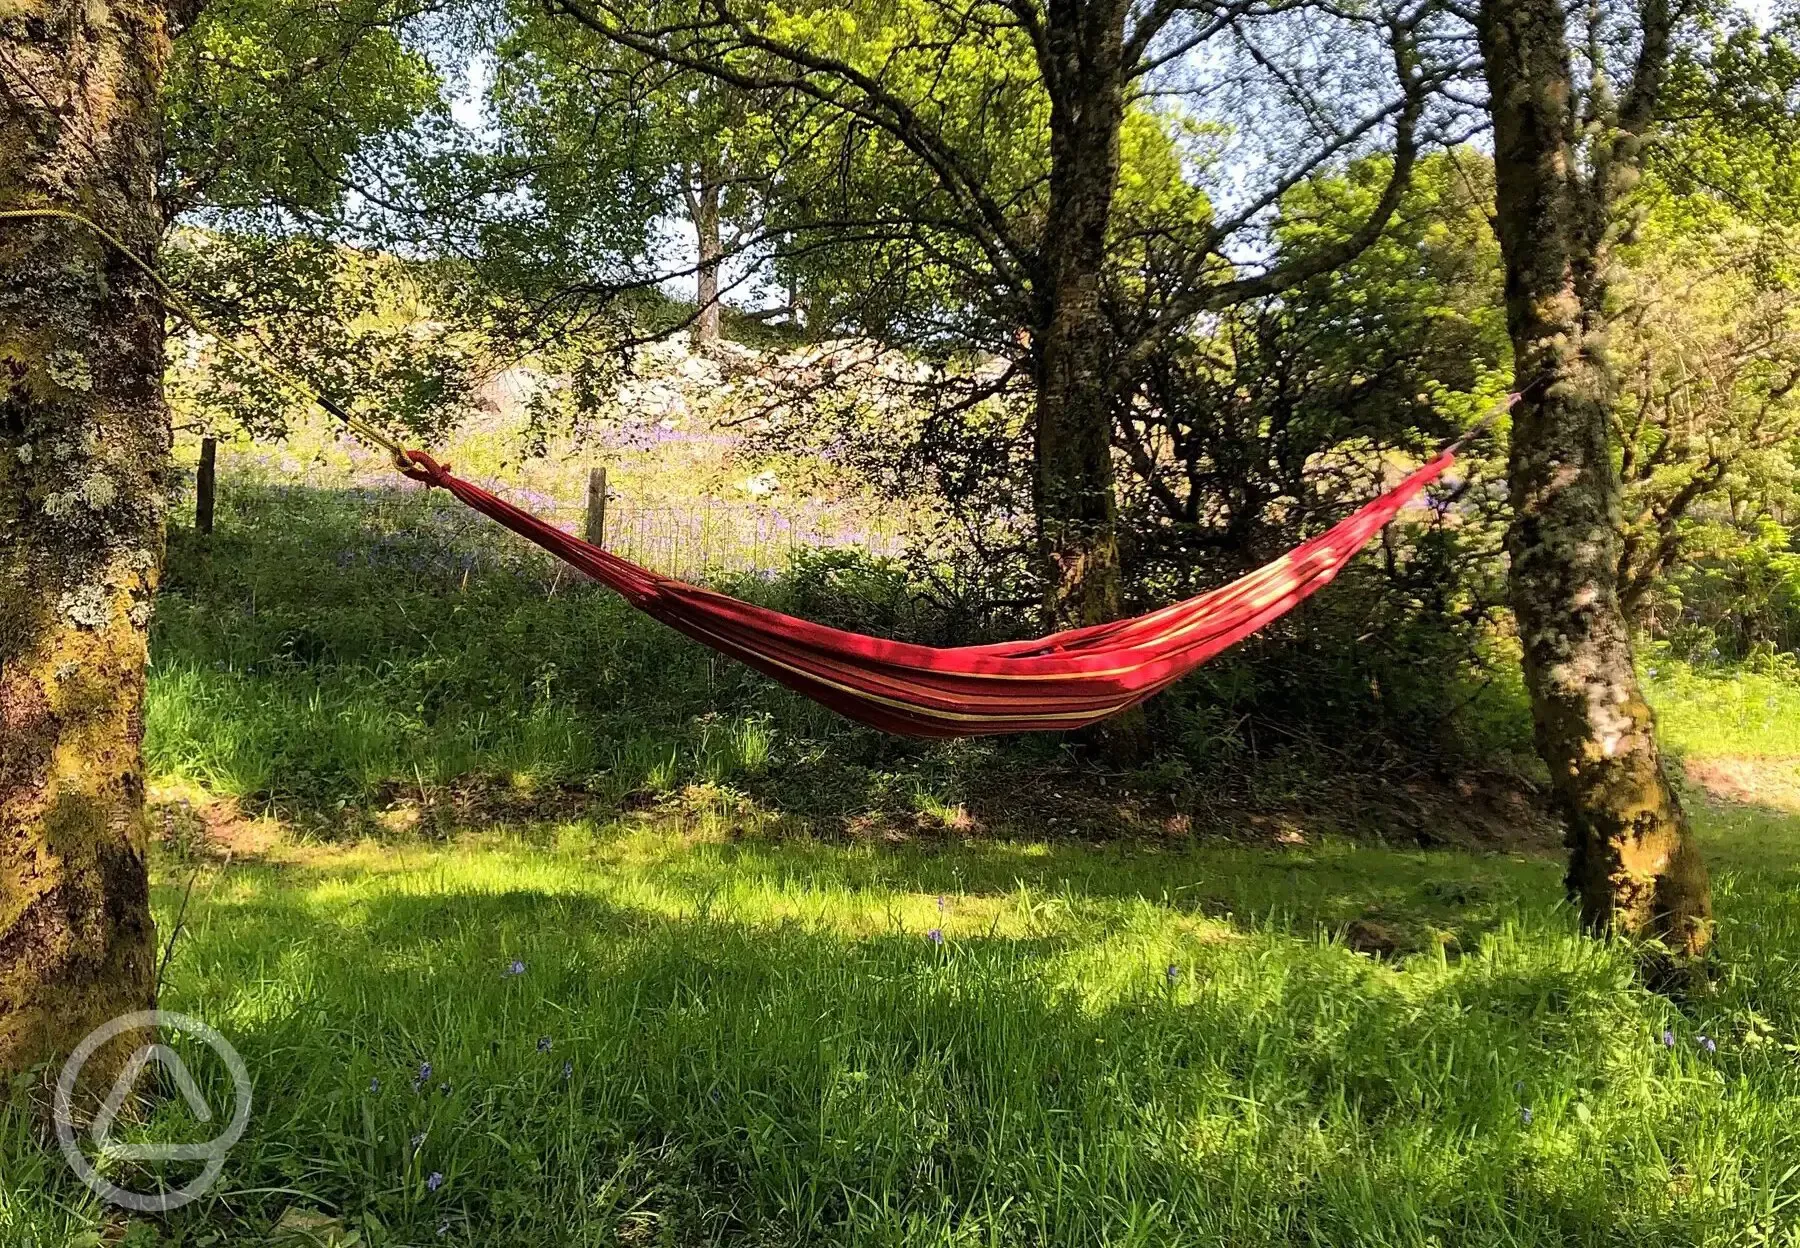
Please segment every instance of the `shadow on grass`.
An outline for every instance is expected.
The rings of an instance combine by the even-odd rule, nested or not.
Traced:
[[[1110,945],[1081,930],[953,938],[940,948],[914,929],[850,936],[792,918],[750,920],[720,892],[698,913],[674,914],[555,887],[365,886],[321,872],[302,889],[255,874],[201,906],[168,1003],[207,1016],[241,1048],[257,1080],[257,1119],[213,1201],[172,1216],[165,1230],[257,1235],[293,1204],[318,1209],[381,1242],[560,1243],[636,1242],[1047,1243],[1421,1243],[1451,1225],[1464,1243],[1688,1243],[1697,1229],[1734,1215],[1730,1194],[1670,1203],[1668,1158],[1712,1124],[1691,1092],[1675,1095],[1650,1039],[1656,1003],[1625,991],[1619,967],[1592,946],[1543,931],[1501,944],[1481,966],[1398,977],[1342,951],[1268,932],[1228,939],[1126,928]],[[1641,1068],[1645,1086],[1593,1097],[1624,1061]],[[1752,1163],[1767,1140],[1740,1122],[1731,1158]]]

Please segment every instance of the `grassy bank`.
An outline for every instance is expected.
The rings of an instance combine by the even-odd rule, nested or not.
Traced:
[[[153,771],[336,837],[357,836],[402,798],[442,809],[502,793],[513,810],[576,796],[612,809],[701,786],[730,791],[829,831],[869,813],[958,823],[961,808],[1017,809],[1020,790],[1056,791],[1049,803],[1028,802],[1007,830],[1033,835],[1068,816],[1066,786],[1043,776],[1072,762],[1070,742],[1056,738],[921,745],[852,725],[662,627],[450,501],[420,493],[237,486],[224,496],[220,529],[206,542],[178,528],[153,633],[147,744]],[[1398,754],[1381,735],[1401,704],[1422,703],[1410,731],[1445,750],[1438,771],[1512,768],[1525,738],[1517,693],[1504,680],[1465,689],[1447,672],[1424,692],[1333,665],[1301,644],[1289,654],[1309,677],[1279,676],[1281,652],[1246,662],[1238,652],[1151,706],[1157,756],[1121,787],[1160,809],[1146,818],[1214,822],[1206,808],[1251,788],[1274,804],[1326,777],[1365,765],[1380,786],[1400,790],[1371,758]],[[883,563],[839,552],[800,558],[775,572],[726,578],[731,591],[837,626],[936,643],[967,639],[967,621],[912,597],[904,578]],[[1354,614],[1322,625],[1351,630],[1367,623]]]

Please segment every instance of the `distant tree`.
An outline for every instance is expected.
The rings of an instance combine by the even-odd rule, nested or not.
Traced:
[[[1716,230],[1700,228],[1690,217],[1673,230],[1653,216],[1627,253],[1614,293],[1620,305],[1611,332],[1622,385],[1614,416],[1623,491],[1618,571],[1620,601],[1629,619],[1643,620],[1658,586],[1677,562],[1706,551],[1699,531],[1722,518],[1730,529],[1755,531],[1779,503],[1794,496],[1800,448],[1800,299],[1794,243],[1785,229],[1738,225]],[[1721,517],[1714,501],[1736,500]]]
[[[1789,103],[1800,86],[1800,56],[1792,42],[1797,20],[1790,15],[1764,28],[1748,12],[1726,9],[1703,14],[1698,35],[1678,45],[1672,56],[1658,134],[1646,152],[1647,179],[1618,255],[1623,271],[1613,290],[1612,332],[1622,389],[1615,416],[1624,491],[1619,572],[1621,604],[1632,619],[1646,619],[1661,583],[1678,564],[1732,547],[1767,548],[1768,526],[1793,498],[1800,461],[1800,168],[1800,125]]]
[[[572,217],[637,213],[649,228],[657,218],[685,217],[694,235],[692,261],[667,267],[670,274],[693,279],[696,305],[689,329],[697,346],[719,338],[722,268],[729,257],[738,257],[759,226],[770,180],[767,137],[771,123],[757,95],[728,88],[705,76],[646,62],[632,54],[590,39],[561,21],[528,11],[499,44],[490,99],[493,120],[506,134],[508,147],[525,158],[522,183],[538,202]],[[657,250],[646,227],[645,251]]]

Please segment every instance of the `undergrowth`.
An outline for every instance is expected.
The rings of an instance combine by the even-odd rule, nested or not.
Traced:
[[[154,630],[147,731],[152,769],[262,808],[348,826],[395,795],[479,784],[516,793],[570,789],[611,804],[700,784],[732,786],[793,810],[854,815],[908,790],[918,802],[954,808],[1005,774],[1105,765],[1060,736],[928,745],[891,738],[844,721],[648,619],[442,497],[238,487],[227,495],[218,531],[206,542],[177,529]],[[1228,653],[1149,706],[1155,755],[1123,784],[1185,809],[1204,792],[1273,803],[1306,795],[1340,772],[1517,765],[1523,715],[1516,689],[1489,673],[1476,682],[1429,638],[1391,636],[1374,645],[1349,635],[1362,626],[1353,578],[1345,578],[1339,606],[1310,610],[1282,636]],[[782,573],[726,579],[730,591],[837,626],[935,644],[969,641],[963,621],[921,599],[898,566],[841,552],[803,553]]]

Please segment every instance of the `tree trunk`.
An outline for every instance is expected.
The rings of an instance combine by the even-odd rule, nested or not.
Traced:
[[[1609,443],[1609,415],[1617,388],[1605,354],[1603,308],[1613,169],[1594,172],[1595,156],[1577,151],[1576,91],[1559,0],[1486,0],[1479,31],[1494,114],[1498,232],[1505,262],[1507,315],[1521,400],[1515,409],[1509,475],[1514,518],[1508,534],[1511,583],[1539,752],[1550,769],[1555,798],[1567,825],[1570,862],[1567,884],[1591,930],[1660,938],[1683,958],[1698,957],[1710,940],[1710,890],[1706,873],[1657,747],[1652,714],[1639,688],[1617,583],[1620,486]]]
[[[1122,614],[1122,584],[1112,443],[1115,352],[1101,300],[1108,230],[1118,178],[1124,103],[1123,32],[1128,5],[1112,0],[1059,0],[1048,7],[1046,27],[1051,71],[1045,80],[1051,99],[1049,200],[1036,283],[1037,304],[1032,346],[1035,369],[1034,508],[1047,591],[1046,610],[1051,627],[1076,627],[1115,620]],[[1097,726],[1097,744],[1113,765],[1136,766],[1149,749],[1147,722],[1136,707]]]
[[[1080,4],[1067,0],[1050,5],[1048,39],[1056,71],[1047,82],[1052,101],[1050,194],[1042,244],[1033,343],[1035,373],[1035,506],[1038,537],[1048,583],[1047,611],[1054,625],[1076,626],[1115,620],[1121,611],[1121,581],[1111,443],[1112,419],[1109,328],[1101,304],[1107,234],[1119,167],[1119,138],[1124,112],[1122,51],[1125,5],[1108,1]]]
[[[723,251],[720,226],[720,187],[702,172],[697,194],[690,195],[690,208],[698,245],[698,266],[696,272],[697,315],[691,330],[692,343],[697,347],[717,342],[720,332],[719,277]]]
[[[162,393],[163,318],[142,274],[90,232],[68,220],[0,220],[0,1075],[58,1058],[100,1022],[154,1003],[154,933],[148,901],[142,738],[147,620],[160,567],[170,428]],[[0,207],[62,206],[90,215],[146,261],[154,258],[162,225],[154,200],[159,148],[158,90],[170,46],[171,12],[152,0],[19,0],[4,17],[7,77],[0,80]],[[86,1079],[110,1080],[105,1058],[89,1063]]]

